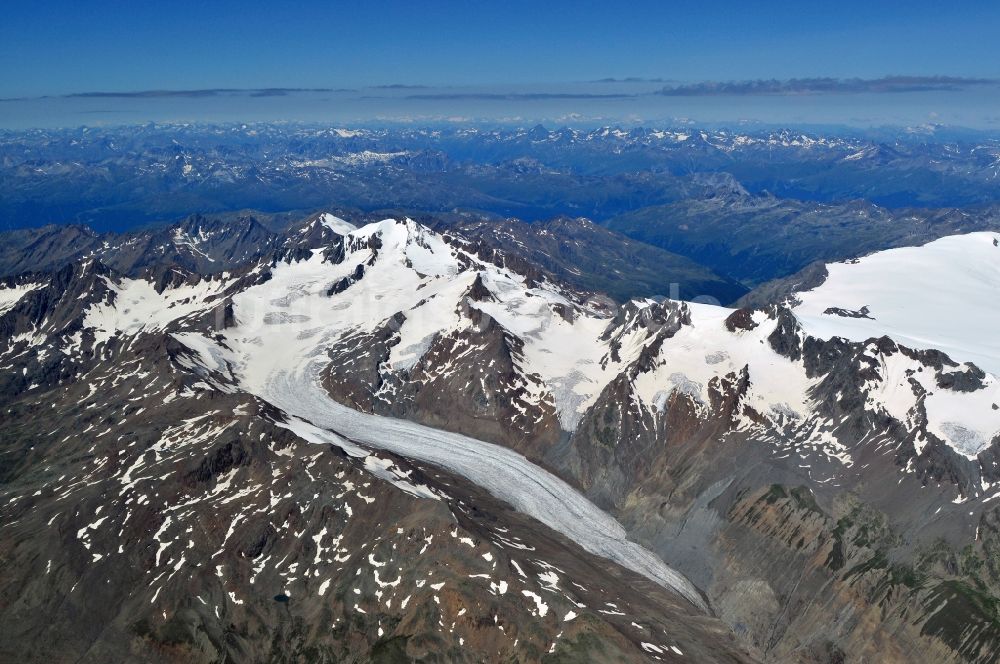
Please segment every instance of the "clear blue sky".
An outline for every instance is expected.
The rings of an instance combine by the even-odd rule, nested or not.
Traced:
[[[688,80],[726,80],[823,76],[870,77],[898,74],[1000,77],[1000,1],[850,0],[841,2],[720,0],[637,2],[450,2],[430,1],[253,3],[248,1],[146,2],[14,0],[5,4],[0,25],[0,97],[78,92],[225,87],[351,87],[392,83],[446,85],[558,82],[632,76]]]

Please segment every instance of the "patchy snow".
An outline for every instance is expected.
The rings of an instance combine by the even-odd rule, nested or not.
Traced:
[[[430,488],[422,484],[417,484],[408,479],[411,471],[405,472],[395,466],[391,460],[383,459],[374,455],[370,455],[365,458],[364,463],[366,470],[378,477],[387,481],[413,496],[435,500],[440,499]]]
[[[556,410],[563,429],[573,432],[588,407],[594,403],[603,389],[617,374],[622,364],[613,362],[602,368],[601,360],[609,351],[609,343],[600,339],[611,320],[582,312],[569,323],[553,309],[553,305],[572,306],[566,297],[549,287],[527,288],[519,274],[487,274],[484,283],[496,297],[496,301],[479,302],[474,305],[523,340],[526,367],[540,376],[554,398]],[[623,360],[633,359],[623,352]]]
[[[358,152],[353,152],[317,159],[307,159],[299,161],[293,161],[292,165],[299,168],[337,168],[343,166],[362,167],[388,163],[410,155],[408,151],[386,152],[377,152],[369,150],[363,150]]]
[[[534,613],[539,617],[545,617],[548,612],[548,606],[539,595],[527,590],[522,590],[522,595],[532,600],[535,605],[535,609]]]
[[[991,440],[1000,433],[1000,411],[992,406],[1000,403],[1000,379],[991,374],[985,374],[984,388],[966,393],[937,387],[934,372],[928,369],[916,370],[920,366],[899,352],[883,357],[872,343],[867,352],[878,361],[880,378],[868,387],[869,405],[880,406],[899,421],[906,423],[916,418],[918,400],[913,391],[911,380],[916,381],[926,393],[922,403],[927,415],[927,430],[945,441],[954,449],[968,458],[973,458],[990,444]],[[917,440],[917,452],[923,447]]]
[[[192,236],[180,228],[174,228],[172,236],[172,242],[177,248],[185,247],[192,253],[197,255],[211,262],[215,262],[215,259],[210,256],[200,249],[200,245],[209,238],[202,229],[199,228],[199,232],[197,236]]]

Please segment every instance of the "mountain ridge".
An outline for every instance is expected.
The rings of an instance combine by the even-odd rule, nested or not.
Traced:
[[[205,276],[178,267],[128,277],[89,259],[44,277],[5,280],[0,315],[7,413],[18,427],[35,430],[28,405],[46,398],[68,409],[86,388],[78,371],[106,372],[97,395],[113,395],[136,427],[149,403],[127,405],[138,385],[201,416],[210,405],[250,401],[278,427],[314,444],[332,445],[385,471],[385,447],[398,471],[380,475],[431,501],[433,473],[443,473],[446,494],[465,476],[499,499],[573,537],[582,549],[632,566],[655,560],[687,577],[753,658],[765,661],[826,661],[879,654],[887,661],[912,661],[919,649],[942,661],[995,662],[1000,629],[992,609],[1000,587],[1000,518],[990,500],[1000,492],[1000,425],[993,400],[997,377],[939,350],[910,348],[888,330],[857,340],[821,332],[793,306],[734,309],[693,302],[644,299],[619,305],[491,251],[486,257],[458,233],[438,232],[407,219],[388,219],[355,228],[319,215],[305,222],[272,252],[238,268]],[[490,470],[495,458],[546,469],[620,522],[622,540],[601,538],[610,526],[580,529],[526,485]],[[672,645],[710,661],[742,661],[731,640],[714,645],[687,608],[671,617],[691,642],[645,642],[623,625],[635,653],[662,657]],[[33,497],[33,477],[44,470],[27,456],[26,466],[6,465],[7,477],[25,487],[3,503],[5,511],[61,499],[65,491]],[[986,440],[971,448],[963,433],[948,425],[956,408],[988,427]],[[859,309],[835,295],[817,304],[833,326],[870,323],[837,313]],[[115,423],[98,419],[82,438],[97,451],[114,448]],[[287,574],[281,595],[293,602],[310,578]],[[199,465],[197,418],[180,439]],[[205,463],[223,472],[246,452],[232,451]],[[163,438],[148,437],[145,459],[173,449]],[[75,522],[77,539],[95,542],[102,529]],[[367,648],[375,647],[374,624],[357,612]],[[37,540],[26,537],[20,566],[38,558]],[[110,482],[122,482],[128,467],[107,460]],[[161,640],[171,619],[150,619],[150,634]],[[526,541],[498,545],[518,556]],[[878,323],[883,307],[873,300],[870,312]],[[235,593],[242,576],[222,579]],[[544,588],[525,587],[548,605]],[[297,501],[313,494],[304,487],[292,493]],[[524,605],[542,615],[531,594]]]

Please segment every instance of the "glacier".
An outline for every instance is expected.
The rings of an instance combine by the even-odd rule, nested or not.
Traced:
[[[592,554],[599,555],[677,592],[703,611],[708,608],[701,594],[693,584],[652,552],[627,538],[625,529],[610,515],[600,509],[568,484],[512,450],[463,435],[442,431],[407,421],[363,413],[337,403],[326,394],[319,381],[320,362],[316,362],[304,371],[278,371],[271,375],[259,396],[289,414],[307,421],[317,427],[368,447],[386,450],[417,461],[432,464],[469,480],[510,505],[570,539]],[[336,437],[322,442],[339,443]],[[296,431],[296,422],[288,424]]]

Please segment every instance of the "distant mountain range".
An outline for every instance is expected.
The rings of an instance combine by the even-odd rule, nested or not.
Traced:
[[[533,220],[564,215],[602,221],[652,205],[664,205],[715,193],[698,179],[702,173],[728,173],[752,194],[838,204],[860,198],[888,208],[978,206],[1000,203],[1000,140],[987,134],[930,127],[867,133],[779,131],[745,132],[684,127],[665,130],[607,128],[589,131],[569,129],[348,129],[298,125],[264,124],[256,125],[158,125],[54,131],[0,132],[0,224],[9,228],[80,222],[102,230],[129,230],[144,223],[174,221],[197,211],[205,214],[254,209],[270,213],[344,206],[369,211],[388,207],[437,212],[463,209]]]

